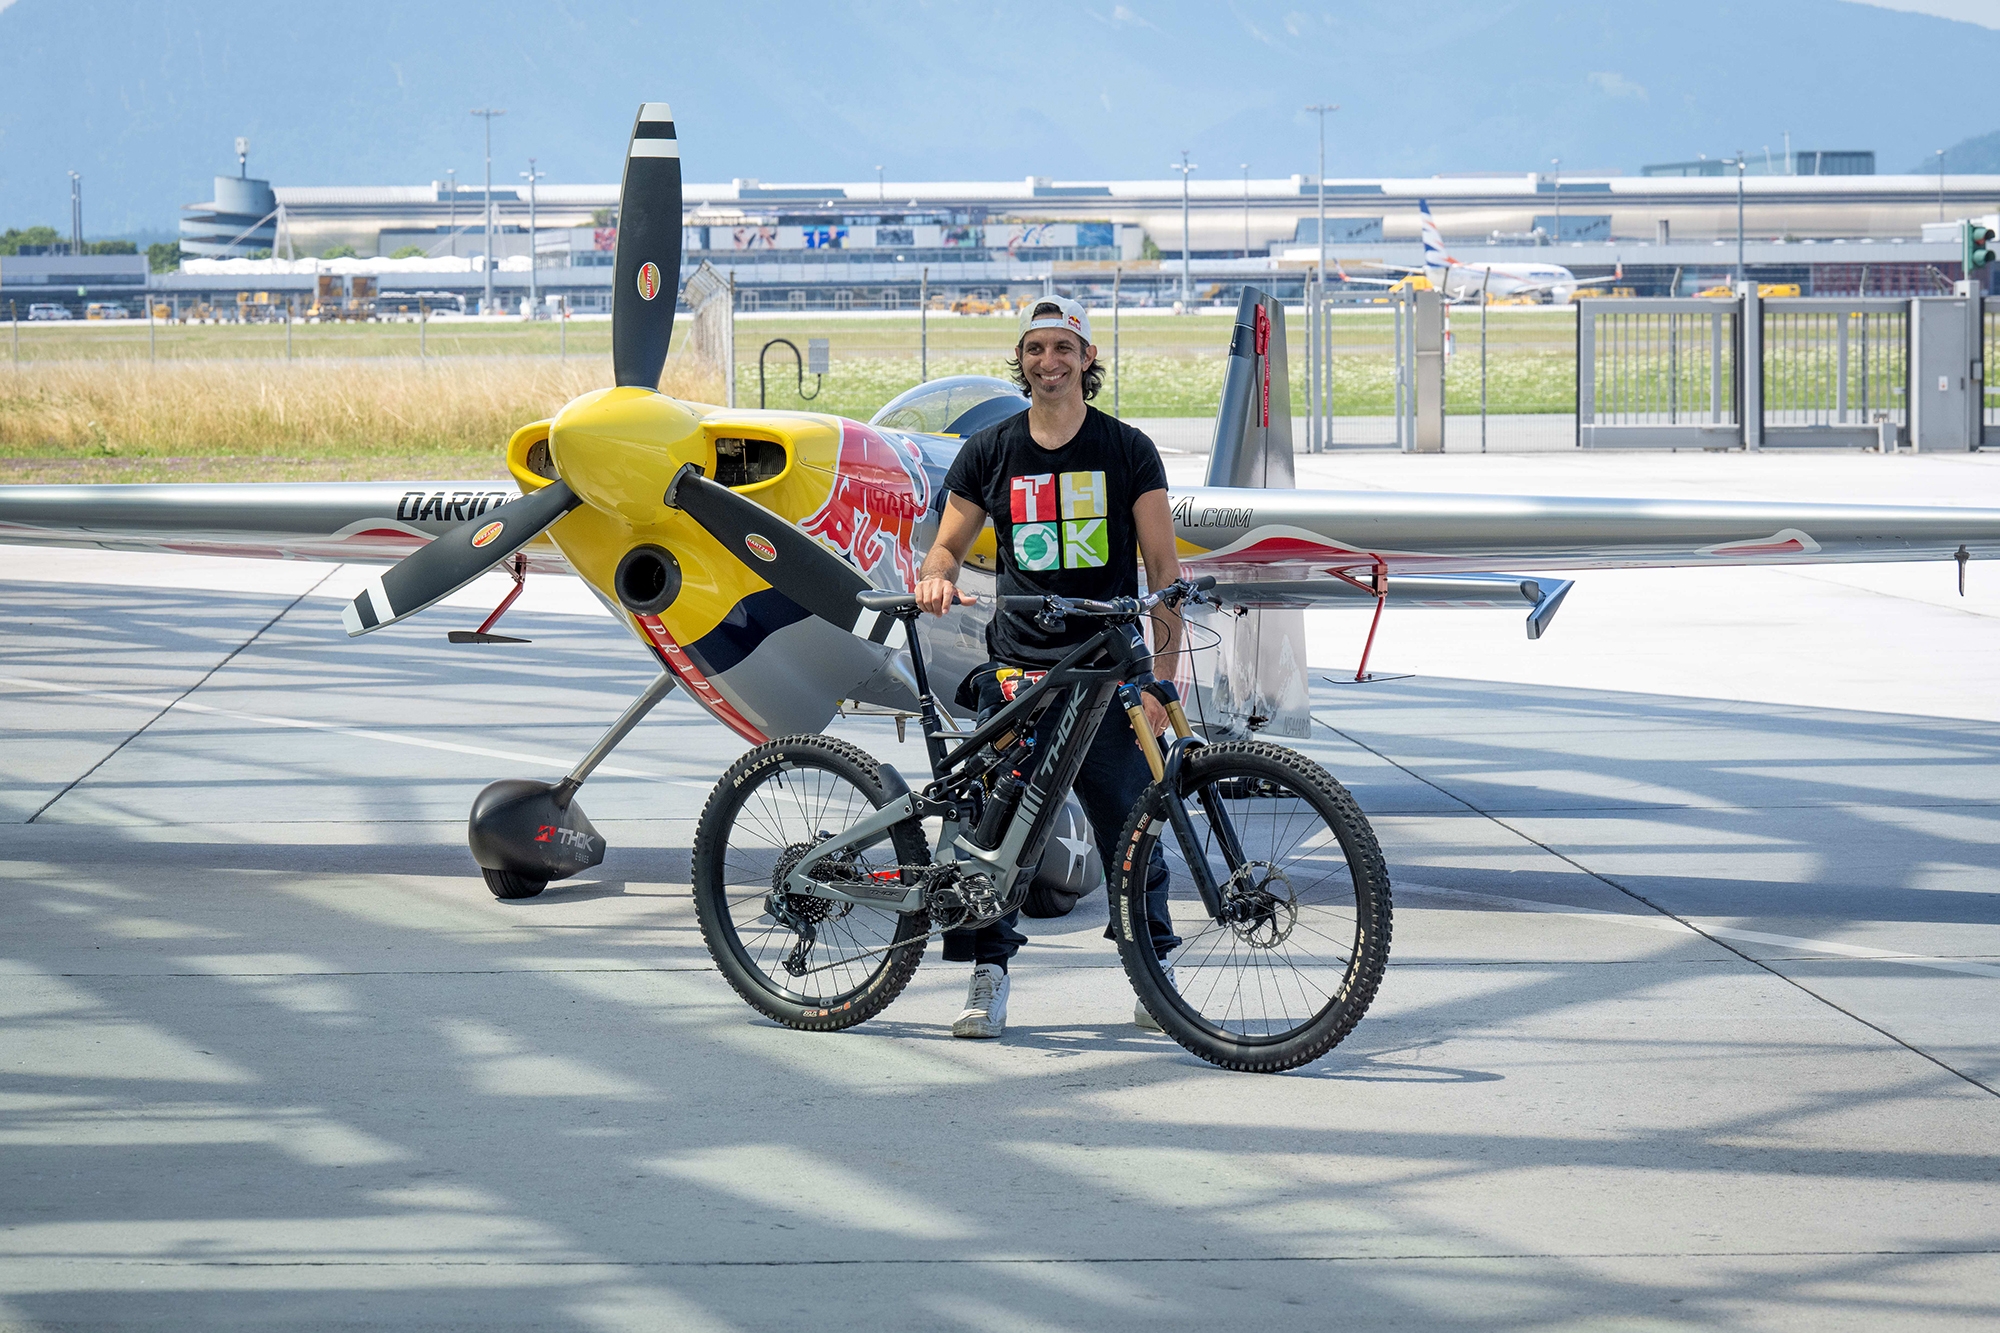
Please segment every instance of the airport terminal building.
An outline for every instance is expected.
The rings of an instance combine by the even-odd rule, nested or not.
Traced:
[[[1020,296],[1055,285],[1093,299],[1167,305],[1180,297],[1184,272],[1195,301],[1230,300],[1245,281],[1296,298],[1321,252],[1318,223],[1324,208],[1326,257],[1351,270],[1421,263],[1418,205],[1427,202],[1452,253],[1464,260],[1561,263],[1582,280],[1612,276],[1634,295],[1693,294],[1734,277],[1739,231],[1748,275],[1811,295],[1913,295],[1946,290],[1960,275],[1959,246],[1935,225],[2000,209],[2000,176],[1719,175],[1698,161],[1669,174],[1581,177],[1522,174],[1432,178],[1189,180],[1176,180],[768,183],[753,179],[686,186],[684,265],[708,262],[735,279],[740,308],[909,309],[925,298]],[[281,186],[218,176],[215,198],[183,209],[184,271],[152,280],[172,301],[229,301],[250,288],[294,298],[313,287],[312,265],[252,265],[225,257],[267,251],[304,260],[344,245],[363,258],[407,256],[380,276],[381,289],[425,293],[433,308],[477,302],[485,292],[488,202],[497,305],[517,311],[530,290],[581,311],[608,309],[617,185],[541,185],[532,204],[525,189],[415,186]],[[14,262],[0,268],[0,286],[32,278]],[[87,299],[64,282],[62,298]]]

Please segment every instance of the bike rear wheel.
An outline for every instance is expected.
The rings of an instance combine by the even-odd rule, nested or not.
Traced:
[[[1310,1063],[1337,1045],[1366,1013],[1388,961],[1392,899],[1386,868],[1373,832],[1349,793],[1321,767],[1297,752],[1264,742],[1231,742],[1193,749],[1181,767],[1177,783],[1197,845],[1185,849],[1171,826],[1166,788],[1156,784],[1136,805],[1123,834],[1112,884],[1120,956],[1137,995],[1168,1035],[1199,1057],[1226,1069],[1273,1073]],[[1163,847],[1171,876],[1170,911],[1184,941],[1166,960],[1157,957],[1147,923],[1145,870],[1156,844]],[[1193,884],[1188,857],[1204,857],[1224,900],[1224,921],[1212,918]]]
[[[711,794],[698,825],[693,854],[694,899],[703,938],[718,968],[742,998],[761,1013],[794,1028],[825,1031],[849,1027],[877,1014],[901,992],[921,960],[930,923],[925,915],[786,892],[780,887],[801,856],[817,843],[837,835],[891,799],[876,760],[856,747],[824,736],[795,736],[770,742],[746,754],[727,771]],[[914,819],[893,827],[887,840],[854,856],[846,868],[854,876],[900,886],[914,879],[915,871],[896,868],[928,865],[930,856],[921,827]]]

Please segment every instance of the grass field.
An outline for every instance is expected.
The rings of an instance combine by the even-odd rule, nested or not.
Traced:
[[[287,480],[497,476],[502,446],[513,429],[610,380],[609,322],[573,320],[565,335],[553,325],[436,320],[420,331],[415,323],[293,325],[254,325],[18,325],[0,348],[0,481]],[[802,407],[864,418],[923,377],[919,316],[742,315],[736,328],[738,403],[759,403],[757,354],[774,338],[830,340],[831,368],[816,398],[803,401],[789,352],[774,346],[766,360],[766,400],[772,408]],[[1220,395],[1229,317],[1125,315],[1118,331],[1116,402],[1128,418],[1212,415]],[[1488,402],[1493,413],[1566,411],[1574,402],[1574,321],[1557,313],[1495,311],[1489,325]],[[1341,416],[1383,416],[1394,409],[1393,332],[1388,312],[1342,313],[1335,329],[1334,407]],[[1011,316],[930,316],[928,374],[1004,374],[1016,327]],[[1462,313],[1456,322],[1457,353],[1448,363],[1448,410],[1479,410],[1477,314]],[[676,354],[661,387],[680,396],[716,401],[723,386]],[[1294,412],[1305,408],[1303,323],[1288,325]],[[1113,354],[1110,319],[1094,330],[1107,363]],[[1113,406],[1114,385],[1107,382],[1099,405]]]

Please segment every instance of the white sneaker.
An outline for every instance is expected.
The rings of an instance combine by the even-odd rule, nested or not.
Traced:
[[[999,1038],[1004,1030],[1010,982],[1008,972],[997,964],[979,964],[972,973],[965,1009],[953,1023],[952,1036],[960,1038],[985,1039]]]
[[[1148,1010],[1142,1000],[1136,1000],[1134,1011],[1134,1023],[1141,1028],[1152,1031],[1163,1031],[1162,1027]],[[1172,965],[1164,968],[1165,979],[1169,988],[1176,988],[1175,975]]]

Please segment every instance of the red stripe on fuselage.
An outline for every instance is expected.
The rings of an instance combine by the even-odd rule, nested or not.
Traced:
[[[656,616],[635,615],[634,619],[663,661],[686,686],[695,699],[723,724],[754,744],[763,744],[769,739],[718,692]]]

